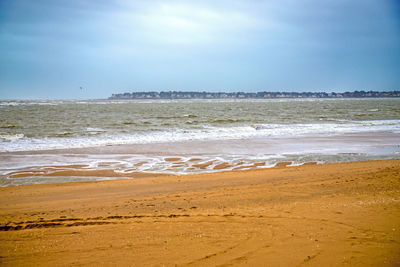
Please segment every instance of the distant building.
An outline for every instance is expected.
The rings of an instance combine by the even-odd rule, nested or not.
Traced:
[[[248,99],[262,99],[285,98],[363,98],[396,97],[400,97],[400,91],[386,91],[382,92],[376,91],[357,91],[340,93],[330,92],[332,93],[322,92],[259,92],[255,93],[237,92],[202,92],[166,91],[157,92],[151,91],[153,92],[135,92],[118,94],[114,94],[108,99]]]

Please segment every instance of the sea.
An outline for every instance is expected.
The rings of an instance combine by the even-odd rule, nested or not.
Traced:
[[[209,172],[230,171],[272,167],[281,162],[287,162],[288,167],[308,163],[319,164],[339,162],[389,159],[400,159],[400,98],[346,98],[342,99],[267,99],[179,100],[22,100],[18,101],[0,100],[0,186],[62,182],[114,179],[125,177],[104,177],[84,175],[68,176],[52,175],[57,170],[76,168],[80,170],[107,169],[120,174],[129,173],[158,173],[179,175]]]

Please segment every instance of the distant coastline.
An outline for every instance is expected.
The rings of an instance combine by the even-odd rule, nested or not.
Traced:
[[[111,94],[113,95],[107,99],[182,99],[259,99],[294,98],[377,98],[400,97],[400,91],[356,91],[340,93],[330,92],[332,93],[324,92],[267,92],[265,91],[253,93],[249,92],[205,92],[193,91],[189,92],[183,91],[160,91],[162,92],[151,91],[147,92],[130,92],[115,94]]]

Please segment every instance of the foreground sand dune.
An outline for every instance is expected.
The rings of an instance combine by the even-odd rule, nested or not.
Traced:
[[[0,261],[2,266],[73,266],[77,265],[166,266],[184,265],[199,266],[237,265],[258,266],[296,266],[300,265],[323,266],[400,266],[400,160],[387,160],[292,167],[195,175],[148,178],[112,181],[38,185],[0,188]]]

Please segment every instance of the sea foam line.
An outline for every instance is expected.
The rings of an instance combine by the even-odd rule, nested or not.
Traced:
[[[127,144],[145,144],[171,142],[188,141],[218,140],[241,139],[261,137],[289,137],[333,135],[352,133],[379,132],[387,132],[400,133],[400,120],[386,120],[382,121],[356,121],[336,123],[294,124],[257,124],[244,126],[230,127],[218,127],[205,125],[202,129],[173,129],[162,131],[155,131],[144,133],[112,134],[105,132],[95,136],[58,137],[30,138],[26,137],[21,133],[10,135],[0,135],[0,152],[26,151],[91,147]]]

